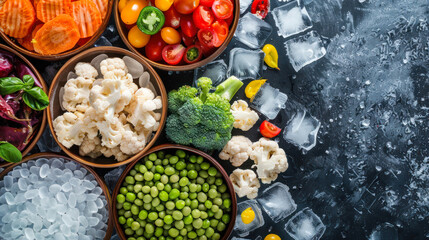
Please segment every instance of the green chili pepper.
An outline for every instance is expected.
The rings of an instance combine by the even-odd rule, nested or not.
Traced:
[[[161,10],[155,7],[151,6],[146,6],[148,7],[143,8],[138,18],[137,23],[138,28],[144,33],[149,35],[153,35],[160,31],[160,30],[163,26],[165,22],[165,17]]]

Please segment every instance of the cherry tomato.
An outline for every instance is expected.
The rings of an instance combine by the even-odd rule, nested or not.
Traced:
[[[161,36],[165,43],[166,42],[168,44],[177,44],[181,42],[181,37],[178,31],[171,27],[163,27],[161,31]]]
[[[145,48],[145,51],[146,57],[153,61],[161,61],[162,59],[162,51],[163,49],[166,45],[166,43],[162,40],[161,33],[159,32],[151,37],[148,43]]]
[[[198,32],[198,39],[201,44],[206,46],[209,47],[214,47],[214,43],[215,33],[213,29],[211,28],[208,28],[204,29],[200,29]]]
[[[189,14],[193,12],[199,5],[200,4],[200,0],[175,0],[174,3],[174,7],[179,13],[184,14]]]
[[[180,24],[183,34],[184,34],[188,37],[192,37],[195,36],[198,30],[193,21],[193,19],[191,15],[186,15],[181,18],[181,22]]]
[[[264,120],[260,126],[260,132],[262,135],[263,136],[267,138],[272,138],[278,135],[281,131],[281,129],[273,124],[265,120]]]
[[[281,239],[278,235],[274,234],[269,234],[263,239],[266,240],[281,240]]]
[[[178,13],[175,9],[176,8],[169,8],[168,10],[164,12],[165,20],[164,26],[169,27],[176,29],[180,27],[181,19],[181,14]]]
[[[193,19],[194,23],[197,28],[202,29],[210,27],[215,18],[212,10],[208,7],[203,6],[199,6],[193,13]]]
[[[134,26],[128,33],[128,40],[133,47],[138,48],[142,48],[147,45],[150,39],[150,35],[144,33],[136,26]]]
[[[162,53],[162,57],[165,62],[171,65],[176,65],[180,63],[186,51],[186,49],[183,45],[179,44],[174,44],[176,45],[168,45],[163,48]]]
[[[125,24],[129,25],[134,24],[136,23],[140,13],[142,9],[148,5],[148,4],[147,0],[130,0],[121,11],[121,19]]]
[[[210,7],[212,7],[214,0],[200,0],[200,5]]]
[[[196,45],[191,45],[193,46],[189,46],[186,50],[183,58],[185,62],[189,64],[197,62],[202,58],[202,50],[200,46]]]
[[[182,40],[185,45],[186,46],[188,47],[195,44],[196,38],[196,36],[190,37],[187,36],[181,32],[181,36]]]
[[[212,7],[214,15],[218,18],[221,19],[226,19],[233,15],[233,11],[234,7],[232,2],[230,1],[232,0],[214,0]]]
[[[241,213],[241,219],[244,224],[249,224],[254,220],[256,215],[255,214],[254,210],[250,207],[246,209]]]
[[[200,47],[202,50],[203,55],[206,57],[207,57],[214,53],[216,49],[212,46],[208,46],[198,41],[196,41],[195,45]]]
[[[159,9],[164,12],[168,10],[173,4],[174,0],[155,0],[155,6]]]
[[[131,0],[120,0],[118,4],[118,8],[119,12],[123,12],[121,11],[125,8],[126,4]]]
[[[212,24],[212,28],[215,33],[215,36],[213,44],[216,47],[218,47],[222,45],[228,36],[229,30],[227,23],[224,20],[218,19]]]
[[[234,19],[234,15],[231,15],[229,18],[225,19],[225,21],[229,27],[231,25]]]
[[[263,19],[267,16],[270,9],[270,1],[268,0],[254,0],[251,6],[251,13],[262,19]]]

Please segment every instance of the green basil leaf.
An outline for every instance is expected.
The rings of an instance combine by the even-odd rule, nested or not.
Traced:
[[[35,82],[32,76],[28,75],[25,75],[23,76],[24,88],[27,90],[31,89],[33,86]]]
[[[14,93],[20,90],[24,87],[24,84],[21,79],[14,77],[7,77],[3,78],[0,78],[0,95],[5,95]]]
[[[24,93],[22,97],[24,102],[32,109],[37,111],[41,111],[46,108],[49,104],[49,99],[45,92],[39,87],[34,87],[28,90],[24,90]]]
[[[6,161],[16,163],[21,161],[22,159],[22,155],[20,151],[13,145],[9,143],[4,141],[0,141],[0,158],[4,159]]]

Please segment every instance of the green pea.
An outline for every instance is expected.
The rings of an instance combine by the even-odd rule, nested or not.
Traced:
[[[164,184],[162,182],[158,182],[157,181],[156,186],[159,191],[162,191],[164,188]]]
[[[133,214],[132,215],[131,211],[125,211],[124,213],[124,217],[127,218],[131,218]]]
[[[138,215],[139,213],[139,207],[136,205],[132,205],[130,210],[133,215]]]
[[[203,223],[202,219],[198,218],[194,220],[192,224],[195,229],[200,229],[202,227]]]
[[[134,231],[130,228],[126,228],[124,231],[126,235],[133,235],[134,233]]]
[[[199,229],[197,229],[196,232],[198,236],[203,236],[205,234],[205,230],[201,228]]]
[[[144,203],[143,206],[144,209],[148,211],[152,209],[152,207],[151,203]]]
[[[227,188],[228,187],[224,184],[223,184],[219,186],[218,189],[219,192],[222,193],[226,192]]]
[[[197,198],[197,193],[196,192],[192,192],[189,194],[189,198],[193,200]]]
[[[222,185],[223,184],[223,180],[219,178],[218,177],[215,181],[215,185],[218,186]]]
[[[180,230],[183,229],[185,224],[184,225],[184,221],[180,220],[177,221],[176,220],[174,224],[175,228],[176,228]]]
[[[119,192],[121,192],[119,193],[125,195],[128,191],[126,187],[121,187]]]
[[[149,161],[147,161],[146,160],[145,165],[147,168],[147,169],[151,169],[153,166],[153,162]]]
[[[168,201],[169,198],[169,194],[165,191],[161,191],[159,194],[159,196],[160,200],[166,202],[164,201]]]
[[[185,201],[181,200],[177,200],[175,204],[176,204],[176,208],[180,210],[184,208],[185,206]]]
[[[171,176],[170,177],[170,182],[175,183],[179,182],[180,177],[178,175],[174,174]]]
[[[181,161],[180,161],[176,163],[175,168],[180,171],[186,168],[187,166],[185,162]]]
[[[212,199],[216,198],[217,194],[217,191],[214,189],[210,189],[208,192],[208,196]]]
[[[151,188],[148,186],[143,186],[142,188],[142,192],[146,194],[149,193]]]
[[[208,238],[212,237],[214,233],[214,229],[212,227],[208,227],[210,228],[207,228],[205,234],[207,237]]]
[[[179,220],[183,219],[183,214],[179,211],[175,210],[177,211],[174,211],[172,215],[175,220]]]
[[[187,215],[189,216],[186,216],[183,220],[186,225],[191,224],[193,221],[193,217],[191,215]]]
[[[159,181],[161,177],[161,174],[157,173],[155,173],[153,179],[155,181]]]
[[[188,216],[191,212],[191,208],[187,206],[185,206],[182,210],[182,212],[184,216]]]
[[[231,200],[230,199],[227,199],[223,200],[223,206],[226,208],[230,208],[231,204]]]
[[[208,209],[210,209],[212,206],[213,205],[211,201],[210,200],[206,200],[204,203],[205,207]]]
[[[131,204],[132,203],[127,202],[123,203],[123,209],[128,210],[130,210],[131,206]]]
[[[144,174],[145,173],[147,172],[147,169],[145,165],[141,165],[139,168],[139,171]]]
[[[149,213],[145,210],[141,210],[138,216],[139,219],[144,220],[147,218],[148,214]]]
[[[148,156],[149,160],[154,161],[157,159],[157,155],[154,153],[152,153]]]
[[[121,215],[119,216],[124,215],[125,211],[124,209],[119,209],[118,211],[118,215]]]
[[[117,197],[117,202],[120,203],[124,203],[125,201],[125,196],[122,194],[118,194]]]
[[[158,213],[156,212],[150,212],[148,215],[148,219],[152,221],[155,221],[158,217]]]
[[[190,232],[189,231],[187,236],[189,237],[187,238],[193,239],[197,237],[197,233],[193,231]]]
[[[210,220],[206,219],[204,220],[203,220],[202,224],[202,228],[205,229],[209,228],[210,226]]]
[[[181,192],[179,198],[183,200],[188,198],[189,194],[186,192]]]
[[[178,189],[180,188],[180,186],[177,181],[175,184],[174,182],[171,186],[173,187],[171,188]]]
[[[199,172],[199,176],[201,176],[203,178],[207,178],[209,176],[207,171],[205,170],[203,170]]]
[[[151,181],[153,178],[153,173],[151,172],[148,172],[144,173],[144,179],[147,181]]]
[[[170,176],[174,174],[175,173],[175,169],[172,167],[168,167],[166,168],[165,169],[165,174],[168,176]]]
[[[172,189],[170,193],[169,194],[169,199],[172,200],[173,200],[179,197],[180,193],[181,192],[177,189]]]
[[[217,219],[212,219],[211,222],[211,227],[216,228],[219,222]]]
[[[186,177],[182,177],[179,182],[179,185],[183,187],[188,185],[189,181],[190,180]]]
[[[191,201],[191,206],[190,204],[191,209],[196,209],[198,206],[198,200],[195,199]]]
[[[208,213],[204,211],[202,211],[201,214],[200,218],[203,219],[209,218],[208,217]]]
[[[223,214],[223,210],[221,209],[219,209],[216,213],[215,211],[214,218],[217,219],[221,219],[221,218]]]
[[[135,179],[131,176],[127,176],[125,179],[125,182],[129,184],[134,184],[135,183]]]
[[[133,190],[133,185],[129,185],[126,187],[128,192],[132,192]]]
[[[154,166],[162,165],[162,160],[160,159],[158,159],[154,161]]]
[[[171,192],[172,188],[170,184],[166,183],[168,184],[165,184],[164,189],[167,193]]]
[[[196,192],[197,190],[197,185],[195,183],[191,183],[189,186],[190,193],[191,192]]]
[[[167,201],[165,205],[168,210],[173,210],[175,207],[175,203],[172,201]]]
[[[198,218],[202,215],[201,214],[200,210],[196,209],[193,209],[191,213],[193,218]]]
[[[160,203],[160,199],[157,197],[153,199],[151,203],[153,207],[157,207]]]
[[[133,169],[132,170],[131,169],[129,173],[131,176],[135,176],[137,172],[137,171]]]
[[[131,227],[131,225],[134,221],[134,219],[130,217],[130,218],[127,219],[126,224],[128,227]]]
[[[138,206],[142,206],[143,205],[143,201],[140,199],[136,199],[134,202],[135,205]]]
[[[164,223],[167,224],[171,224],[173,221],[173,217],[170,215],[166,215],[164,218]]]
[[[214,233],[212,237],[212,240],[219,240],[221,237],[219,233]]]
[[[145,232],[150,234],[154,232],[155,229],[153,225],[149,223],[147,224],[146,224],[145,228]]]
[[[144,196],[143,192],[139,192],[137,195],[137,198],[142,199],[143,199],[143,195]]]
[[[140,228],[140,224],[138,222],[134,221],[131,225],[131,229],[135,231]]]
[[[179,158],[185,158],[186,157],[186,153],[182,150],[178,150],[177,149],[176,154]]]
[[[218,205],[213,205],[211,209],[210,210],[214,213],[218,212],[220,210]]]
[[[160,211],[164,211],[165,208],[164,205],[161,204],[155,207],[156,210],[162,212]]]
[[[136,181],[143,181],[144,177],[143,178],[143,174],[139,173],[137,173],[134,177]]]
[[[221,231],[225,230],[226,226],[223,222],[219,222],[217,226],[217,229],[219,232],[223,232]]]
[[[143,186],[141,184],[138,184],[134,185],[133,189],[135,193],[137,193],[141,191]]]
[[[175,156],[173,156],[169,158],[169,163],[173,165],[174,164],[175,164],[179,161],[179,157]]]
[[[161,227],[157,227],[154,234],[156,237],[159,237],[163,234],[163,229]],[[162,221],[163,220],[157,219],[161,221],[161,223],[164,223]],[[155,238],[157,239],[159,238]]]
[[[166,166],[169,165],[169,160],[167,159],[163,159],[162,161],[162,165]]]
[[[196,179],[198,175],[197,171],[193,170],[189,170],[188,173],[188,178],[191,179]]]
[[[174,237],[174,238],[178,236],[179,235],[179,231],[177,229],[173,228],[169,229],[168,232],[169,236]]]
[[[118,219],[118,222],[123,225],[124,224],[126,223],[126,218],[124,216],[120,216]]]
[[[197,177],[196,182],[196,183],[200,185],[205,183],[205,181],[202,177]]]
[[[165,154],[166,153],[162,151],[158,151],[157,153],[157,157],[160,159],[164,158]]]
[[[180,230],[180,235],[182,236],[186,236],[188,231],[187,231],[186,227]]]
[[[205,193],[201,192],[199,192],[197,197],[198,201],[204,203],[207,199],[207,195]]]
[[[152,197],[157,197],[158,195],[158,191],[157,187],[153,186],[151,189],[150,194]]]
[[[153,198],[148,194],[146,194],[143,198],[143,202],[146,203],[150,203],[151,202]]]

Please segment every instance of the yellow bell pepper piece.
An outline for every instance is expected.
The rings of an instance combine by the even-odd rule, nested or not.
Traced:
[[[241,213],[241,219],[244,224],[250,224],[255,218],[255,213],[251,207],[250,207],[246,209]]]
[[[259,80],[254,80],[252,81],[248,84],[247,85],[245,89],[245,95],[250,99],[252,99],[256,94],[261,87],[267,80],[265,79],[261,79]]]
[[[272,68],[274,68],[278,70],[280,70],[278,66],[278,54],[277,50],[274,46],[270,44],[266,44],[262,49],[262,50],[265,54],[264,60],[267,65]]]

